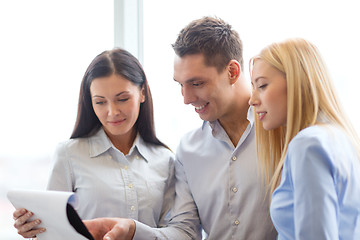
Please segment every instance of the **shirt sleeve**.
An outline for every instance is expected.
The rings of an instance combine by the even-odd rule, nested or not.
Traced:
[[[174,159],[173,155],[172,155],[169,160],[170,161],[169,168],[169,175],[166,184],[166,188],[164,192],[163,203],[160,215],[160,219],[158,225],[158,227],[165,227],[168,223],[170,219],[170,213],[172,206],[173,208],[175,197],[175,174]]]
[[[171,219],[166,227],[160,228],[152,228],[148,226],[137,221],[135,221],[136,225],[136,231],[133,240],[155,239],[162,240],[168,239],[172,239],[191,240],[201,239],[201,227],[198,213],[196,205],[193,199],[188,185],[186,179],[186,175],[183,168],[182,164],[177,160],[175,163],[176,180],[175,185],[176,197],[174,206],[172,210],[172,215]]]
[[[67,150],[65,144],[61,143],[57,145],[57,147],[54,154],[53,155],[53,165],[51,170],[47,187],[47,190],[66,191],[73,192],[74,190],[72,182],[73,182],[73,176],[70,163],[69,162],[69,158],[67,155]]]
[[[311,137],[298,138],[289,146],[288,153],[288,159],[284,162],[290,165],[286,168],[290,170],[290,175],[294,192],[294,211],[295,239],[314,239],[318,240],[325,239],[338,239],[338,233],[337,218],[338,206],[337,195],[335,187],[335,177],[333,161],[331,158],[331,148],[320,139],[315,136]]]

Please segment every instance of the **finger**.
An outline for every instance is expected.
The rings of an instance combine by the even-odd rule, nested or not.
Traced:
[[[99,219],[88,220],[84,220],[83,222],[85,226],[86,226],[88,230],[95,240],[102,240],[106,232],[105,228],[104,230],[103,219],[99,218]]]
[[[29,238],[34,237],[38,234],[43,233],[46,229],[44,228],[36,228],[41,222],[41,220],[37,219],[33,221],[28,222],[30,218],[34,215],[33,213],[28,211],[25,209],[19,209],[14,212],[13,216],[15,220],[14,227],[18,230],[18,234],[24,237],[25,238]]]
[[[115,227],[105,235],[103,239],[106,240],[124,240],[131,239],[133,238],[129,238],[127,229],[122,228],[118,227]]]
[[[34,213],[30,212],[27,211],[26,213],[16,218],[14,226],[16,228],[18,228],[25,224],[33,215],[33,214]]]
[[[35,228],[42,222],[38,219],[35,220],[30,222],[28,222],[20,226],[16,227],[18,231],[18,233],[24,233],[35,229]]]
[[[35,236],[46,231],[46,229],[44,228],[36,228],[41,222],[40,220],[36,220],[25,224],[19,228],[18,229],[18,234],[24,237],[24,238],[28,238],[37,237]]]
[[[25,238],[34,238],[38,235],[46,231],[46,229],[45,228],[42,228],[38,229],[34,229],[30,231],[26,232],[18,232],[18,234]]]
[[[104,240],[132,240],[135,233],[135,222],[132,220],[126,220],[120,224],[115,225],[104,237]]]
[[[103,239],[104,240],[125,240],[127,236],[127,232],[122,228],[115,227],[107,233],[105,235]]]
[[[19,208],[21,209],[16,209],[13,214],[13,216],[14,220],[15,220],[20,217],[23,216],[26,212],[27,214],[27,210],[23,208]]]

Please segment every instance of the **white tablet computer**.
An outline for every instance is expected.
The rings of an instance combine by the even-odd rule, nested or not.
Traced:
[[[23,208],[34,213],[31,219],[39,219],[42,221],[39,227],[47,228],[45,232],[38,235],[37,240],[62,240],[66,239],[77,240],[84,240],[88,239],[93,240],[93,238],[78,215],[75,209],[77,202],[77,196],[72,192],[28,190],[16,189],[18,190],[10,190],[7,195],[8,198],[16,209]]]

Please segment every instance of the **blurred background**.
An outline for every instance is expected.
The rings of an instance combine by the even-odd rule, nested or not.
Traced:
[[[12,213],[14,209],[6,197],[7,191],[12,188],[45,189],[52,155],[57,143],[69,138],[75,122],[79,89],[82,77],[87,67],[93,58],[104,50],[118,46],[127,49],[140,59],[147,75],[154,101],[156,129],[159,138],[175,151],[181,136],[186,132],[199,126],[201,122],[191,106],[184,105],[178,84],[173,81],[173,61],[174,55],[171,45],[175,40],[179,31],[192,20],[208,15],[220,17],[232,25],[239,33],[243,41],[244,49],[245,74],[248,80],[248,60],[269,43],[292,37],[303,37],[316,44],[325,58],[344,106],[358,133],[360,133],[360,114],[358,105],[360,101],[360,78],[358,72],[360,45],[358,3],[354,0],[333,1],[329,0],[240,0],[236,1],[188,0],[61,0],[17,0],[15,1],[0,1],[0,115],[0,240],[13,240],[22,239],[13,227]]]

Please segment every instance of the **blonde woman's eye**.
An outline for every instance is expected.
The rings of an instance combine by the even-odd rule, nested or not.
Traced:
[[[268,84],[263,84],[258,87],[261,89],[265,89],[266,88]]]

